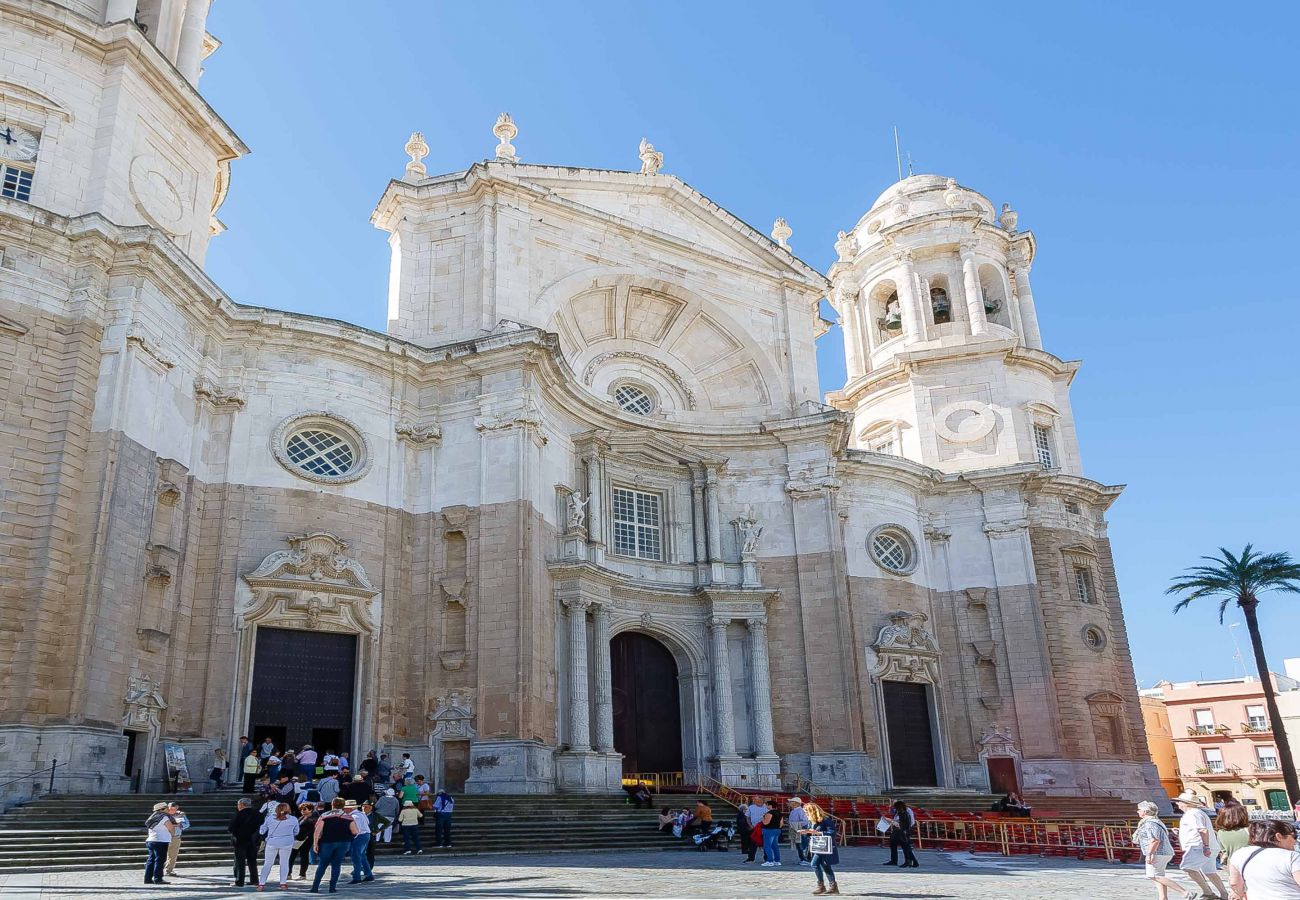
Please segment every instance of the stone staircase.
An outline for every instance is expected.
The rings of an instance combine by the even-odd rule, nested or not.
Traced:
[[[539,852],[691,848],[687,843],[656,831],[656,810],[637,809],[620,796],[458,796],[453,826],[454,849],[434,850],[432,817],[428,815],[420,830],[426,856],[494,852]],[[0,821],[0,872],[44,872],[143,867],[144,853],[144,822],[158,798],[152,795],[120,795],[81,797],[50,795],[9,811]],[[226,826],[240,794],[231,790],[179,798],[192,826],[185,833],[178,868],[231,864],[232,858]],[[723,811],[717,798],[675,793],[655,800],[662,805],[693,807],[698,799],[706,799],[716,811]],[[395,836],[394,842],[377,846],[377,860],[401,853],[403,844]]]

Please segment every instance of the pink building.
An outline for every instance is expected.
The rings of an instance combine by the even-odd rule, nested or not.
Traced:
[[[1162,682],[1149,695],[1161,697],[1167,709],[1178,766],[1178,773],[1186,787],[1207,798],[1222,799],[1233,797],[1249,807],[1260,809],[1289,809],[1273,728],[1269,720],[1259,679],[1250,677],[1208,681]],[[1280,700],[1300,700],[1300,680],[1275,674],[1271,675]]]

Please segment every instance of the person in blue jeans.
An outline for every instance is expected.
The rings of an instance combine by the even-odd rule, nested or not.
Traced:
[[[416,806],[414,802],[408,800],[404,802],[403,807],[398,817],[404,846],[404,855],[409,855],[413,852],[418,854],[422,853],[419,824],[423,814]]]
[[[767,802],[768,809],[761,819],[763,848],[765,860],[763,867],[781,866],[779,842],[782,831],[782,824],[783,818],[778,801],[770,798]]]
[[[318,893],[326,868],[331,870],[329,889],[331,893],[336,892],[344,857],[350,848],[359,829],[351,815],[344,810],[345,800],[336,797],[331,804],[331,810],[318,819],[313,839],[313,849],[319,858],[311,892]]]
[[[351,847],[351,852],[353,863],[351,884],[374,880],[371,864],[368,858],[367,849],[371,839],[371,826],[367,813],[352,800],[347,800],[344,809],[352,816],[357,828]]]
[[[168,803],[159,803],[154,805],[152,814],[148,819],[145,826],[148,832],[146,839],[147,859],[144,874],[144,884],[168,884],[163,879],[165,863],[171,841],[174,840],[175,822],[168,813]]]
[[[451,824],[454,807],[454,800],[445,789],[438,792],[433,804],[433,810],[435,814],[435,847],[448,848],[452,847]]]

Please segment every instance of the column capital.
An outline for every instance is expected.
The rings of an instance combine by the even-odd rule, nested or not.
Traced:
[[[976,250],[979,244],[978,240],[974,238],[966,238],[959,241],[959,253],[964,262],[968,258],[973,257]]]
[[[707,625],[710,630],[724,630],[729,626],[731,619],[720,616],[713,616],[708,619]]]
[[[895,260],[906,267],[911,267],[914,261],[914,255],[912,251],[908,249],[896,249],[891,252]]]
[[[755,617],[745,619],[745,624],[750,633],[755,634],[765,630],[767,626],[767,621],[766,617]]]
[[[584,597],[575,597],[562,600],[563,605],[568,609],[572,611],[581,611],[585,612],[588,608],[592,606],[592,601]]]

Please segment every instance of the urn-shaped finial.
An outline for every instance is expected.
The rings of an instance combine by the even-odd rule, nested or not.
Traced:
[[[427,177],[427,169],[421,160],[429,154],[429,148],[421,132],[413,132],[405,145],[404,150],[410,158],[406,166],[405,173],[408,178],[415,179],[422,179]]]
[[[1017,228],[1018,218],[1018,213],[1013,210],[1008,203],[1004,203],[1001,208],[1000,221],[1001,226],[1006,230],[1010,232],[1015,232]]]
[[[776,241],[778,245],[785,249],[789,249],[788,239],[793,233],[786,220],[782,217],[777,217],[772,228],[771,235],[772,239]]]
[[[510,163],[519,162],[516,153],[516,149],[511,142],[518,135],[518,129],[508,113],[501,112],[491,132],[498,138],[499,143],[495,149],[495,156],[497,160]]]

